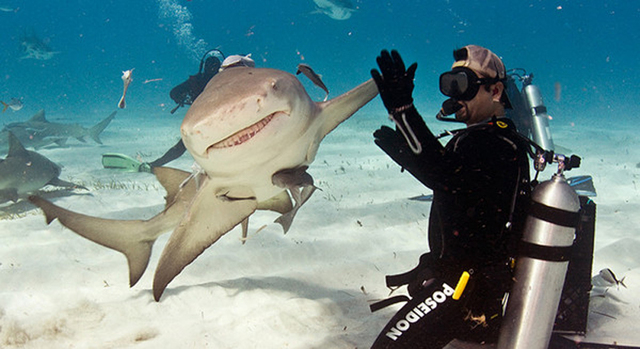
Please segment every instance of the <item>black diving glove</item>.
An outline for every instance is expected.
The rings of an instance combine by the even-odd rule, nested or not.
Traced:
[[[376,84],[383,102],[390,115],[394,116],[412,106],[413,102],[412,94],[414,87],[413,82],[418,63],[414,63],[406,69],[403,61],[397,50],[392,50],[390,54],[387,50],[382,50],[380,55],[376,60],[381,72],[375,69],[371,69],[371,75]]]
[[[415,157],[404,138],[400,133],[387,126],[383,126],[374,132],[374,141],[387,155],[404,168],[405,164],[410,164],[415,162]]]

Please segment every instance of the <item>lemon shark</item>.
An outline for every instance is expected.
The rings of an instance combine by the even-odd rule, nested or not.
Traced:
[[[93,126],[86,128],[76,123],[70,124],[51,122],[45,118],[45,110],[40,110],[26,121],[9,123],[0,131],[0,150],[3,149],[2,145],[8,143],[4,140],[9,132],[13,133],[25,147],[37,149],[53,144],[60,146],[64,146],[69,138],[75,138],[81,142],[86,143],[85,137],[91,137],[97,144],[102,144],[100,137],[101,134],[115,117],[116,111],[113,112],[107,117]]]
[[[59,179],[61,172],[61,167],[40,154],[33,151],[27,151],[14,134],[9,131],[8,136],[9,149],[8,154],[4,159],[0,159],[0,204],[10,200],[15,202],[19,199],[42,188],[47,185],[51,185],[71,189],[86,189],[85,187]]]
[[[30,197],[31,201],[43,210],[49,224],[55,219],[81,236],[125,254],[128,260],[131,286],[135,285],[146,269],[154,242],[163,232],[173,231],[162,253],[154,275],[153,288],[154,299],[158,301],[167,286],[182,270],[222,236],[238,225],[242,225],[242,235],[246,237],[249,218],[256,210],[270,210],[283,214],[275,221],[282,225],[286,234],[297,211],[309,198],[315,189],[312,178],[307,172],[324,137],[378,94],[374,81],[369,80],[340,96],[325,102],[313,102],[299,81],[293,74],[269,68],[235,67],[222,71],[213,77],[187,113],[181,127],[182,140],[202,170],[193,173],[167,168],[155,168],[154,173],[167,192],[165,209],[149,220],[115,220],[98,218],[72,212],[36,196]]]

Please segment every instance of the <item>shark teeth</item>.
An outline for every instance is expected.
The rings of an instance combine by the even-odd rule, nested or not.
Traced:
[[[226,148],[236,146],[241,144],[247,141],[252,138],[269,124],[274,117],[275,117],[277,113],[273,113],[254,124],[237,132],[221,141],[214,144],[210,147],[215,149]]]

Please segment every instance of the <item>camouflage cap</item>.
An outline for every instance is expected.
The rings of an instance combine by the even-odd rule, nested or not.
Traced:
[[[485,77],[503,79],[506,77],[506,69],[501,59],[491,51],[483,47],[475,45],[468,45],[460,49],[454,50],[454,57],[455,61],[452,67],[452,69],[456,67],[466,67]]]

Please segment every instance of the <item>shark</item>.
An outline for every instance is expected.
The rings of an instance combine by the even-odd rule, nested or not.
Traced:
[[[356,11],[356,8],[350,0],[313,0],[317,7],[317,12],[325,14],[331,18],[337,20],[344,20],[349,19],[354,11]]]
[[[32,30],[30,33],[25,32],[22,36],[20,45],[24,55],[19,59],[51,60],[58,52],[52,50],[49,46],[47,42],[49,41],[48,39],[44,40],[40,39]]]
[[[86,189],[85,187],[69,182],[60,179],[61,167],[37,152],[26,150],[17,138],[12,133],[8,133],[9,151],[5,159],[0,159],[0,204],[10,200],[15,202],[20,198],[26,197],[31,193],[35,192],[47,185],[51,185],[71,189]]]
[[[242,236],[246,237],[250,216],[259,209],[281,213],[277,220],[287,233],[298,210],[311,196],[315,190],[312,176],[306,171],[314,160],[322,140],[334,129],[377,95],[378,91],[374,82],[370,79],[338,97],[322,102],[313,102],[295,75],[277,69],[245,67],[241,66],[223,70],[212,78],[204,90],[188,110],[181,126],[181,135],[187,149],[194,158],[199,170],[191,172],[162,167],[154,169],[155,175],[167,192],[164,210],[148,220],[127,220],[105,219],[71,211],[37,196],[31,196],[30,200],[43,211],[48,224],[57,219],[63,225],[83,237],[124,254],[128,261],[130,287],[137,283],[147,268],[152,248],[158,236],[168,231],[172,232],[163,250],[153,278],[153,297],[159,301],[168,284],[203,252],[236,226],[242,226]]]
[[[54,143],[60,146],[65,145],[68,138],[75,138],[82,142],[86,142],[85,137],[89,137],[99,144],[103,144],[99,136],[115,117],[116,111],[113,112],[107,117],[90,128],[86,128],[76,123],[72,124],[59,123],[51,122],[46,119],[44,110],[40,110],[29,119],[23,122],[8,123],[0,133],[0,142],[7,137],[8,132],[13,133],[21,142],[25,147],[37,149]]]

